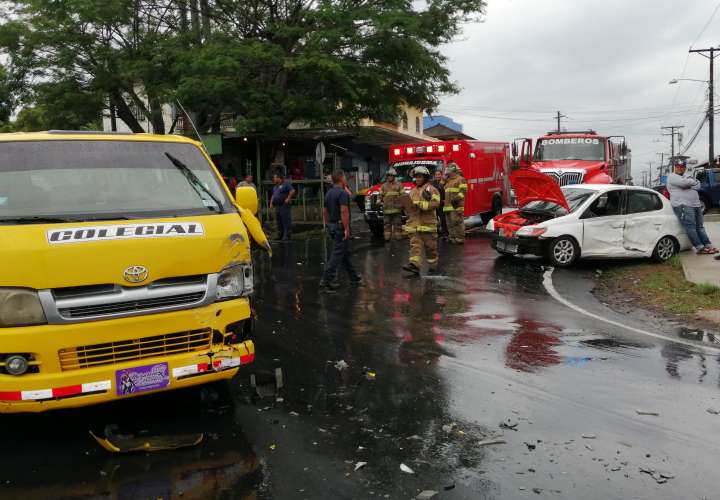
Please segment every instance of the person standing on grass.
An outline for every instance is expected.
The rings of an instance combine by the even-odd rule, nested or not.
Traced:
[[[669,193],[672,207],[685,230],[697,254],[715,254],[719,252],[710,242],[704,227],[703,207],[698,194],[701,184],[697,179],[685,176],[686,170],[685,162],[675,164],[674,171],[667,176],[667,189]]]
[[[362,278],[355,270],[350,259],[350,196],[344,173],[336,170],[332,175],[333,187],[326,193],[324,201],[323,216],[329,234],[333,241],[333,248],[332,253],[326,265],[320,284],[321,290],[330,292],[336,288],[335,279],[338,266],[342,266],[348,274],[351,285],[358,285],[362,282]]]

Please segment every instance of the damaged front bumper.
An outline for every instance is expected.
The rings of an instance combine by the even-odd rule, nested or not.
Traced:
[[[66,325],[43,325],[5,329],[3,351],[9,352],[31,353],[37,365],[36,372],[15,376],[0,371],[0,413],[34,412],[84,406],[203,384],[233,377],[240,367],[253,362],[255,356],[250,305],[247,297],[213,304],[206,307],[149,315]]]
[[[540,238],[534,237],[519,237],[515,236],[511,237],[500,236],[497,231],[493,235],[491,245],[496,251],[506,254],[529,255],[544,256],[546,248],[546,242]]]

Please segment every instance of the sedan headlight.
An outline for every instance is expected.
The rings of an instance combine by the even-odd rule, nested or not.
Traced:
[[[494,219],[491,219],[487,224],[486,229],[491,232],[492,232],[495,230],[495,226]]]
[[[365,204],[365,209],[366,211],[370,211],[372,207],[372,195],[366,195],[365,198],[364,202]]]
[[[529,226],[523,226],[515,232],[516,236],[531,237],[539,237],[547,231],[547,227]]]
[[[254,284],[252,264],[238,264],[227,267],[219,273],[217,281],[216,296],[216,300],[222,300],[232,298],[247,296],[252,294]]]
[[[22,288],[0,288],[0,327],[9,327],[34,325],[47,323],[43,309],[36,291]]]

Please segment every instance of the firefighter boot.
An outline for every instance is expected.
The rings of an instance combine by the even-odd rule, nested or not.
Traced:
[[[402,269],[407,272],[415,274],[419,274],[420,270],[416,264],[415,266],[415,264],[411,262],[402,267]]]

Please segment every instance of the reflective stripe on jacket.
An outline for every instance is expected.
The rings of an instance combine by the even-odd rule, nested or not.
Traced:
[[[379,193],[379,200],[382,204],[384,213],[391,214],[400,213],[401,209],[402,198],[405,194],[403,185],[397,181],[391,182],[385,182],[381,187]]]
[[[438,190],[429,183],[425,183],[422,187],[416,187],[411,191],[409,195],[411,203],[408,215],[408,220],[405,226],[405,231],[410,233],[423,232],[431,233],[436,232],[437,226],[437,217],[436,210],[440,204],[440,195]],[[422,194],[427,190],[430,194],[430,200],[425,199]]]
[[[465,179],[462,176],[458,175],[455,177],[447,180],[445,188],[445,198],[443,211],[447,212],[456,211],[464,211],[464,205],[467,189],[467,184]],[[455,202],[455,207],[453,206],[453,202]]]

